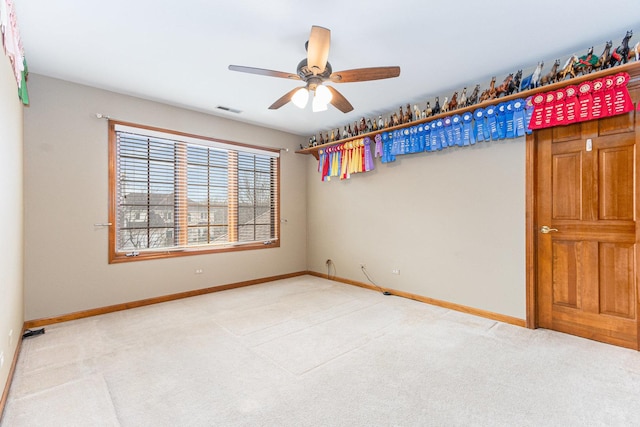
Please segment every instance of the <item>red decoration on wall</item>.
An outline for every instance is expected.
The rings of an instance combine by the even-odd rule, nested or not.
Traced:
[[[572,85],[565,88],[566,97],[565,106],[565,124],[570,124],[576,122],[578,117],[578,110],[577,87]]]
[[[566,112],[566,93],[565,89],[560,89],[554,92],[555,100],[555,109],[554,113],[555,121],[555,125],[565,125],[567,121]]]
[[[534,96],[531,100],[534,107],[534,109],[529,125],[529,129],[539,129],[544,127],[544,114],[545,110],[544,106],[546,99],[545,94],[539,93]]]
[[[591,119],[591,112],[593,101],[591,93],[593,88],[593,82],[588,81],[581,83],[578,87],[578,101],[579,105],[578,114],[578,121],[586,121]]]

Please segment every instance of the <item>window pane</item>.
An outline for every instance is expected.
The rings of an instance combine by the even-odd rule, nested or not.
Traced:
[[[271,234],[271,226],[269,225],[257,225],[256,228],[256,239],[254,240],[260,240],[262,241],[269,240],[273,237]]]
[[[219,225],[228,225],[228,210],[226,206],[221,207],[215,206],[211,208],[211,218],[210,220],[212,224]]]
[[[190,227],[188,230],[188,240],[189,244],[204,244],[208,243],[208,236],[207,227]]]
[[[211,226],[210,229],[210,243],[224,243],[228,242],[228,226]]]

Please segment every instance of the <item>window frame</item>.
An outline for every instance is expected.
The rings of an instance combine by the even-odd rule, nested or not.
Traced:
[[[143,131],[158,132],[173,137],[179,141],[181,137],[228,146],[229,151],[235,148],[240,151],[251,152],[252,149],[264,152],[280,153],[280,149],[253,145],[166,129],[133,123],[114,120],[109,120],[108,127],[108,189],[109,195],[108,218],[109,227],[108,250],[108,264],[116,263],[197,255],[273,248],[280,247],[280,204],[281,200],[280,183],[280,156],[275,156],[276,166],[275,200],[272,206],[275,210],[274,217],[274,237],[265,242],[229,242],[219,245],[206,245],[186,246],[175,248],[155,249],[145,249],[140,251],[126,252],[117,250],[117,220],[118,210],[117,141],[116,126],[121,126],[135,128]],[[229,218],[229,233],[237,236],[238,229],[237,218]],[[237,199],[237,195],[228,197],[232,200]],[[187,239],[188,227],[183,238]],[[237,183],[231,184],[239,187]]]

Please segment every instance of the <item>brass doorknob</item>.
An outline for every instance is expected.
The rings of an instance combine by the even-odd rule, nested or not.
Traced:
[[[545,225],[541,227],[540,232],[544,234],[547,234],[551,232],[555,232],[559,231],[559,230],[555,228],[551,228],[548,226]]]

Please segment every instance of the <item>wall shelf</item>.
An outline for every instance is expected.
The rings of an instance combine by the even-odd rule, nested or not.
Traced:
[[[319,159],[319,150],[347,142],[364,138],[368,136],[372,139],[379,133],[393,131],[398,129],[402,129],[429,122],[457,114],[462,114],[468,111],[474,111],[477,109],[520,98],[525,99],[532,95],[542,92],[547,92],[560,89],[570,85],[577,85],[582,82],[596,79],[623,72],[628,72],[631,76],[631,82],[640,78],[640,62],[636,61],[625,64],[562,81],[532,89],[523,91],[506,96],[489,100],[469,106],[431,116],[425,119],[415,120],[411,122],[361,134],[360,135],[331,142],[295,151],[299,154],[313,155],[317,159]]]

